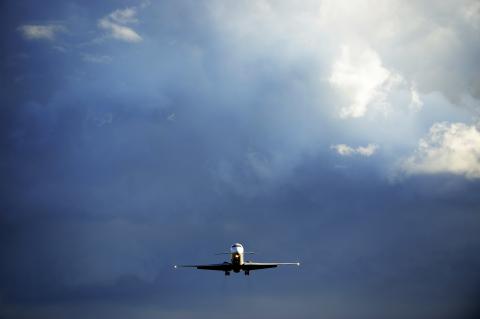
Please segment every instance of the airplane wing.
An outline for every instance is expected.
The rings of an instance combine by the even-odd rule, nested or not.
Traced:
[[[270,268],[275,268],[280,265],[293,265],[300,266],[300,263],[296,262],[297,263],[265,263],[249,262],[245,262],[242,266],[243,269],[248,271],[251,270],[256,270]]]
[[[195,265],[175,265],[174,268],[183,267],[191,268],[195,268],[203,270],[209,270],[226,271],[230,271],[232,270],[232,266],[230,263],[226,262],[219,264]]]

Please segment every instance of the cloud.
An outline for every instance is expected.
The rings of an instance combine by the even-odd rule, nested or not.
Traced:
[[[64,26],[51,24],[49,25],[21,25],[18,29],[26,39],[33,40],[48,40],[53,41],[58,33],[67,31]]]
[[[143,40],[141,36],[134,30],[125,24],[129,24],[139,22],[136,18],[137,13],[136,8],[132,7],[121,10],[116,10],[105,17],[99,20],[98,25],[100,28],[105,30],[109,32],[109,36],[122,41],[135,43]]]
[[[478,37],[478,29],[480,18],[478,1],[466,0],[458,1],[448,1],[433,6],[427,1],[386,1],[364,0],[353,3],[326,0],[323,7],[323,25],[335,31],[335,40],[345,44],[359,43],[369,47],[376,52],[389,70],[395,70],[408,82],[415,82],[418,86],[418,91],[423,94],[438,91],[445,95],[451,102],[458,103],[464,94],[472,94],[480,98],[478,69],[472,67],[480,49],[479,42],[474,40]],[[406,16],[409,22],[405,23]]]
[[[477,183],[454,177],[457,190],[437,195],[438,183],[429,178],[406,179],[392,188],[383,177],[384,168],[405,155],[408,146],[413,147],[433,123],[443,121],[471,123],[456,116],[464,110],[447,103],[434,86],[435,94],[425,94],[425,81],[413,87],[405,66],[423,72],[422,63],[448,68],[456,64],[432,62],[445,51],[421,53],[430,59],[412,59],[402,67],[395,58],[402,59],[411,39],[408,32],[400,34],[387,23],[398,16],[407,32],[420,15],[427,17],[445,2],[431,4],[409,15],[392,1],[330,2],[349,11],[321,10],[328,0],[297,3],[259,0],[216,3],[158,1],[136,15],[114,14],[116,7],[101,12],[92,26],[110,38],[111,30],[97,28],[100,17],[116,25],[129,27],[149,35],[140,50],[124,50],[125,42],[113,40],[96,47],[74,46],[72,37],[67,55],[26,45],[19,52],[15,41],[5,46],[11,57],[23,52],[32,58],[18,61],[23,83],[9,86],[15,72],[6,72],[8,99],[0,117],[2,163],[0,167],[2,187],[0,234],[0,295],[5,304],[32,313],[7,312],[0,305],[0,317],[92,317],[101,312],[110,317],[185,317],[185,305],[202,318],[220,318],[231,304],[240,310],[239,297],[247,303],[267,295],[276,303],[260,304],[251,312],[258,316],[288,316],[293,302],[298,316],[316,318],[323,309],[322,316],[339,318],[462,317],[453,312],[469,303],[469,293],[479,287],[479,230]],[[227,292],[238,285],[238,277],[225,282],[222,274],[182,273],[172,276],[171,263],[201,261],[237,238],[247,238],[252,251],[282,248],[272,252],[279,260],[299,257],[307,265],[322,265],[278,280],[279,272],[259,273],[252,285],[245,283],[232,295]],[[345,90],[345,104],[339,104],[328,80],[334,64],[341,56],[341,42],[350,49],[348,62],[358,71],[365,52],[374,83],[364,117],[346,121],[329,115],[353,104],[355,95]],[[71,11],[76,20],[65,18],[70,30],[91,30],[92,20],[104,5],[79,3],[61,11],[55,5],[49,15]],[[81,53],[90,53],[89,60],[111,55],[122,67],[86,64]],[[388,118],[369,118],[376,106],[388,102],[393,106]],[[399,73],[408,81],[399,88],[388,89],[390,75]],[[373,37],[384,31],[382,45],[366,35],[359,45],[351,34],[363,32]],[[411,87],[425,105],[418,113],[407,108],[414,99]],[[289,291],[295,299],[284,299],[275,292]],[[456,27],[449,14],[443,18],[447,26]],[[217,298],[222,308],[211,308],[211,298]],[[355,169],[337,169],[344,166],[356,159]],[[384,305],[380,295],[399,302]],[[353,313],[364,307],[375,308],[369,313]],[[20,8],[8,17],[24,17]],[[391,314],[377,313],[379,305]],[[318,300],[324,300],[327,307],[318,307]],[[212,26],[208,15],[217,15]],[[317,11],[309,3],[323,5]],[[341,23],[327,23],[336,17]],[[475,63],[467,71],[478,70]]]
[[[114,21],[121,24],[136,23],[139,21],[136,18],[136,16],[137,12],[135,8],[130,7],[122,10],[116,10],[110,14],[109,13],[109,18]]]
[[[99,27],[106,30],[110,32],[110,36],[116,39],[128,42],[139,42],[143,39],[132,29],[128,27],[119,25],[114,23],[107,19],[101,19],[99,22]]]
[[[342,91],[351,100],[351,104],[340,109],[339,117],[346,118],[355,118],[362,117],[367,113],[369,105],[376,103],[386,103],[386,97],[394,84],[401,82],[402,78],[384,67],[377,53],[370,49],[366,49],[359,53],[358,52],[352,53],[352,49],[348,46],[343,46],[341,56],[334,62],[329,80],[332,85]]]
[[[410,89],[411,101],[409,107],[413,110],[418,111],[422,108],[424,103],[423,102],[418,92],[414,86],[413,85]]]
[[[472,3],[468,3],[461,8],[461,12],[466,22],[475,28],[478,29],[480,28],[480,2],[470,2]]]
[[[335,150],[339,155],[344,156],[350,156],[356,154],[363,156],[368,157],[372,156],[376,151],[378,149],[378,145],[374,144],[369,144],[366,146],[360,146],[356,148],[354,148],[345,144],[338,144],[336,145],[332,145],[331,148]]]
[[[430,174],[449,173],[457,175],[462,175],[471,179],[480,178],[480,131],[473,125],[470,126],[463,123],[453,123],[441,122],[433,125],[426,137],[420,140],[415,154],[405,159],[401,163],[401,169],[408,174]]]

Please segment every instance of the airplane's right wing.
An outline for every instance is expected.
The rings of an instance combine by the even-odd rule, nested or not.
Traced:
[[[195,265],[178,265],[173,266],[176,268],[180,267],[195,268],[202,270],[209,270],[226,271],[230,271],[232,270],[232,266],[230,263],[226,262],[219,264]]]

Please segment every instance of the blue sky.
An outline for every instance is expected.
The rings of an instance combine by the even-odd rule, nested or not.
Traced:
[[[479,120],[480,74],[477,60],[480,55],[480,7],[477,1],[310,1],[212,1],[18,1],[2,2],[0,69],[1,122],[0,308],[1,318],[148,318],[221,318],[228,312],[232,317],[301,318],[474,318],[480,285],[480,236],[480,137]],[[172,264],[217,261],[215,254],[235,242],[241,242],[261,260],[300,260],[303,267],[256,272],[249,278],[197,271],[173,271]]]

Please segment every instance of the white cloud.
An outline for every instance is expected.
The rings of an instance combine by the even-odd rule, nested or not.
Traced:
[[[128,8],[121,10],[116,10],[105,17],[99,20],[98,25],[101,28],[109,32],[109,36],[114,38],[120,40],[133,43],[142,41],[142,37],[135,31],[131,28],[125,25],[127,24],[134,23],[138,22],[136,15],[137,13],[136,8]]]
[[[421,139],[415,154],[403,160],[400,166],[402,171],[408,174],[426,174],[449,173],[459,175],[463,175],[468,178],[480,178],[480,132],[474,125],[470,126],[463,123],[453,123],[441,122],[433,125],[425,138]]]
[[[411,97],[410,107],[412,110],[419,111],[423,106],[423,101],[422,101],[418,92],[414,86],[413,85],[410,89],[410,93]]]
[[[402,81],[401,77],[385,68],[376,52],[370,49],[366,49],[361,52],[353,52],[349,46],[343,46],[341,55],[333,64],[332,72],[329,79],[330,83],[337,88],[351,100],[350,105],[340,109],[340,117],[345,118],[355,118],[362,117],[368,112],[368,107],[372,104],[386,104],[386,98],[393,85]]]
[[[65,27],[58,25],[51,24],[49,25],[21,25],[18,29],[26,39],[33,40],[49,40],[51,41],[55,39],[57,33],[66,31]]]
[[[339,155],[344,156],[350,156],[356,154],[363,156],[368,157],[372,156],[376,151],[378,149],[378,145],[374,144],[369,144],[366,146],[360,146],[356,148],[354,148],[345,144],[338,144],[336,145],[332,145],[331,148],[335,150]]]
[[[370,156],[374,154],[378,148],[378,145],[372,144],[368,144],[367,146],[363,147],[361,146],[356,148],[356,152],[361,155],[369,157]]]
[[[120,24],[137,23],[138,21],[136,17],[137,12],[135,8],[130,7],[125,9],[121,10],[120,9],[116,10],[110,14],[109,15],[110,19]]]
[[[105,18],[99,21],[99,27],[106,30],[110,32],[110,36],[116,39],[121,40],[128,42],[138,42],[142,41],[142,37],[131,28],[114,23],[109,20]]]
[[[355,149],[345,144],[339,144],[337,145],[332,145],[331,148],[335,150],[336,150],[337,153],[343,156],[349,156],[355,153]]]

